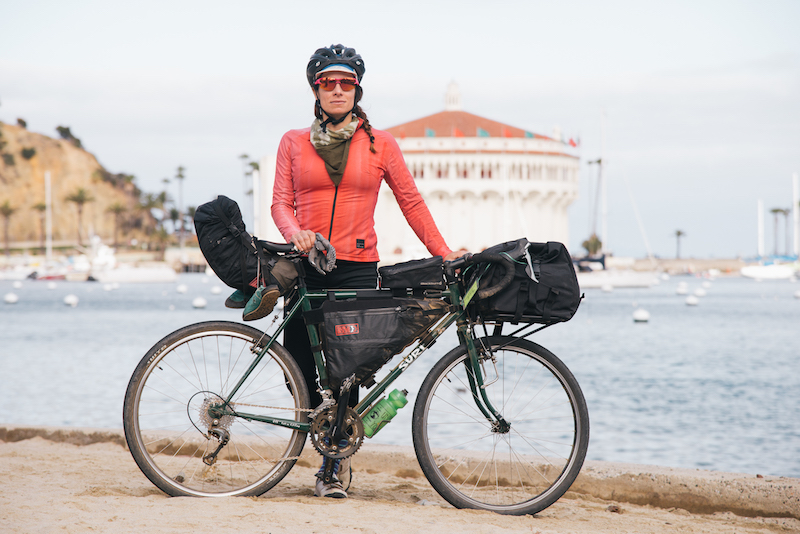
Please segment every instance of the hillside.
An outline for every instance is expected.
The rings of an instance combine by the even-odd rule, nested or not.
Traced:
[[[56,139],[32,132],[20,126],[0,122],[0,206],[7,201],[14,211],[9,219],[9,238],[12,247],[21,242],[39,244],[43,211],[35,209],[36,204],[43,204],[45,200],[44,172],[50,170],[52,190],[53,238],[55,242],[78,243],[78,224],[77,205],[65,199],[83,187],[94,200],[84,203],[81,233],[85,245],[89,234],[97,234],[107,243],[113,242],[115,217],[108,209],[117,203],[125,208],[124,218],[126,227],[141,226],[142,211],[138,210],[139,191],[129,176],[111,174],[102,167],[94,156],[70,140]]]

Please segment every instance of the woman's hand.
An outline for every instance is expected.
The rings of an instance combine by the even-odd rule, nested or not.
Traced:
[[[300,230],[300,231],[291,236],[291,241],[295,246],[299,250],[307,253],[313,248],[316,238],[315,232],[308,230]]]
[[[461,250],[454,251],[448,254],[444,257],[443,261],[447,262],[448,261],[452,261],[461,257],[470,252],[465,249],[459,249]]]

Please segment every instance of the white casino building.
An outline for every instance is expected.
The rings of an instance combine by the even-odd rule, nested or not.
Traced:
[[[579,160],[572,145],[561,140],[557,128],[553,137],[543,136],[462,111],[457,86],[451,83],[447,93],[445,111],[386,129],[397,139],[409,169],[440,230],[451,248],[478,251],[501,242],[523,237],[533,241],[552,241],[569,242],[568,207],[578,196]],[[405,220],[389,187],[383,184],[374,216],[382,264],[430,256]],[[255,233],[265,239],[282,242],[282,238],[273,223],[270,214],[275,166],[275,155],[262,158],[260,165],[262,179],[254,179],[255,217]]]

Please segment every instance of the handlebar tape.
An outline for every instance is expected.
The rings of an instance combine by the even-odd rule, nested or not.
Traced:
[[[515,270],[513,260],[504,254],[483,252],[476,254],[469,258],[468,262],[472,264],[484,262],[495,263],[499,263],[506,269],[503,277],[496,285],[479,290],[474,297],[479,300],[490,298],[504,289],[512,282],[515,274]]]

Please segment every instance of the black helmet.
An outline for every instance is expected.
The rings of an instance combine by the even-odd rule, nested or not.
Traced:
[[[307,68],[307,79],[313,90],[314,82],[318,73],[324,69],[332,65],[343,65],[353,70],[360,83],[366,68],[360,55],[352,48],[345,47],[341,44],[337,44],[326,48],[319,48],[310,58]]]

